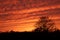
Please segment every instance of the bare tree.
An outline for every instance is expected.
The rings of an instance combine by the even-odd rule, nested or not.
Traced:
[[[35,31],[39,32],[42,31],[46,31],[50,32],[58,30],[57,29],[54,23],[51,19],[48,19],[50,18],[46,16],[42,16],[42,18],[41,16],[39,20],[36,24],[35,27],[36,27]]]

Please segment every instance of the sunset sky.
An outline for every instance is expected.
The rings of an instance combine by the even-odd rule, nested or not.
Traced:
[[[60,0],[0,0],[0,32],[3,32],[10,31],[10,30],[22,32],[27,31],[31,31],[35,29],[35,25],[34,27],[35,23],[39,20],[39,17],[44,16],[49,16],[51,19],[52,20],[55,22],[56,28],[60,29]]]

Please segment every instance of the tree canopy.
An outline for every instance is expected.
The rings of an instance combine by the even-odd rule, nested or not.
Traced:
[[[41,31],[45,31],[52,32],[57,30],[57,29],[54,22],[52,22],[54,21],[48,18],[50,17],[46,16],[44,16],[40,17],[40,19],[38,21],[35,25],[36,28],[35,31],[40,32]]]

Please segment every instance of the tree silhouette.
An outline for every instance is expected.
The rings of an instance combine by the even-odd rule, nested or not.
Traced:
[[[40,17],[40,18],[38,22],[37,22],[35,26],[37,28],[33,31],[38,32],[42,32],[40,31],[47,32],[52,32],[57,30],[57,29],[53,21],[51,19],[50,20],[48,16],[44,16]]]

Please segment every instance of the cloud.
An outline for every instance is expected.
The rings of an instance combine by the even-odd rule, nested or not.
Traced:
[[[26,0],[25,1],[23,0],[0,0],[0,12],[3,12],[12,11],[24,9],[35,8],[37,8],[47,6],[57,5],[60,4],[60,0],[28,0],[30,1]]]
[[[0,0],[0,31],[6,31],[6,29],[8,31],[9,30],[22,31],[22,30],[25,31],[23,30],[27,31],[34,29],[34,25],[36,22],[37,20],[38,22],[39,16],[46,15],[51,16],[51,19],[56,20],[54,21],[58,24],[56,25],[59,26],[59,24],[60,21],[57,20],[60,20],[59,16],[60,18],[60,0],[35,0],[37,1],[32,0],[26,1],[28,0],[22,1],[24,0]],[[9,29],[7,29],[7,28],[8,28]],[[30,30],[28,30],[28,29],[29,29]]]

